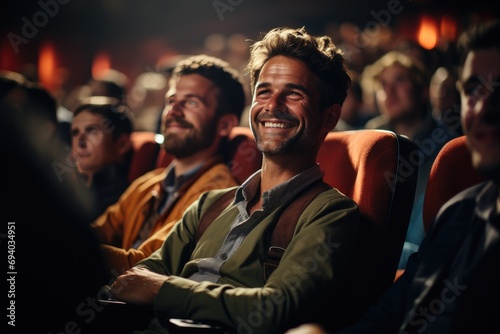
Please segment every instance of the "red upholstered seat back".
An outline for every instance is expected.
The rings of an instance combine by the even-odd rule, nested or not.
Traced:
[[[465,136],[461,136],[450,141],[444,145],[436,157],[433,164],[430,172],[424,199],[423,212],[423,220],[425,232],[428,229],[442,205],[452,197],[461,191],[486,179],[476,171],[472,166],[470,153],[468,150]]]
[[[379,228],[388,228],[390,215],[396,208],[392,207],[394,193],[392,188],[401,184],[391,184],[395,179],[395,172],[398,167],[398,141],[403,139],[396,137],[392,132],[376,130],[361,130],[357,131],[335,132],[329,133],[318,155],[318,161],[325,171],[325,181],[338,189],[346,195],[356,201],[361,208],[364,218],[375,224]],[[409,213],[402,210],[400,214],[404,216]]]
[[[131,133],[132,150],[133,150],[128,173],[130,182],[134,181],[138,177],[155,168],[155,165],[160,146],[156,139],[157,134],[149,131],[135,131]]]
[[[261,168],[262,162],[262,154],[258,149],[253,135],[249,127],[234,127],[229,138],[228,149],[226,153],[226,159],[228,162],[231,170],[237,181],[240,183],[244,182],[248,177]]]
[[[358,203],[361,216],[360,228],[356,258],[353,262],[353,269],[348,278],[346,287],[342,289],[341,296],[335,298],[342,298],[341,308],[327,311],[334,315],[337,322],[341,319],[345,321],[342,325],[353,323],[364,311],[369,304],[374,302],[386,288],[393,283],[409,221],[415,192],[418,170],[418,166],[411,166],[409,157],[417,148],[412,140],[389,131],[377,130],[334,131],[328,134],[320,150],[317,160],[324,172],[325,181]],[[341,324],[332,324],[333,328]]]

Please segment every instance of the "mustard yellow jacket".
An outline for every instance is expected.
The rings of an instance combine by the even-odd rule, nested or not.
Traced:
[[[201,194],[209,190],[231,187],[239,184],[232,175],[226,164],[219,162],[206,169],[185,191],[176,201],[165,217],[161,217],[156,222],[149,236],[137,249],[131,248],[139,233],[157,196],[161,190],[161,183],[165,178],[172,166],[156,169],[138,178],[129,186],[116,203],[108,207],[106,211],[93,222],[92,226],[100,237],[105,257],[108,262],[110,269],[120,273],[130,268],[137,262],[145,258],[160,248],[167,235],[176,222],[181,219],[184,212],[191,203],[198,199]]]

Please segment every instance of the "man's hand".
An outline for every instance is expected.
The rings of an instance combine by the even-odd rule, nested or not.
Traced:
[[[129,303],[144,306],[152,306],[155,298],[164,282],[168,279],[168,276],[155,273],[143,268],[131,268],[117,278],[111,286],[110,290],[114,298]]]
[[[289,330],[284,334],[324,334],[328,333],[319,325],[315,324],[304,324],[300,326]]]

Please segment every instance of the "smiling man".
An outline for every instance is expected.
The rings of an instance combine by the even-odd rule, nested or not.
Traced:
[[[161,247],[163,241],[176,221],[180,219],[187,207],[205,191],[238,185],[223,158],[224,146],[233,127],[237,125],[245,104],[244,90],[237,72],[221,59],[204,55],[197,55],[179,62],[173,72],[169,90],[166,95],[166,106],[163,112],[163,130],[165,151],[173,156],[173,160],[167,168],[159,168],[145,174],[134,181],[117,201],[91,224],[100,238],[110,268],[120,274]]]
[[[116,279],[111,288],[114,297],[130,303],[154,308],[155,317],[150,323],[147,332],[165,332],[169,318],[184,318],[219,323],[236,331],[251,333],[277,333],[306,319],[315,319],[318,313],[308,311],[327,295],[335,301],[335,292],[339,291],[353,253],[357,236],[359,213],[356,203],[323,182],[323,173],[316,161],[318,151],[325,137],[336,125],[350,82],[344,58],[328,36],[318,37],[309,35],[304,29],[273,29],[251,47],[251,56],[248,68],[250,74],[253,97],[250,113],[250,124],[259,149],[263,155],[262,168],[238,187],[229,204],[198,239],[197,234],[201,217],[213,209],[212,205],[220,198],[236,188],[207,192],[189,208],[167,237],[162,248]],[[268,272],[263,265],[268,251],[274,226],[287,205],[316,187],[321,188],[317,195],[299,215],[293,237],[274,271]],[[293,227],[295,222],[287,221]]]

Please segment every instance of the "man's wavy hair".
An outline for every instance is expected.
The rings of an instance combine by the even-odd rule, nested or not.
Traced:
[[[178,62],[173,70],[171,81],[181,76],[191,74],[198,74],[213,82],[219,89],[219,94],[217,98],[218,105],[217,112],[219,116],[226,114],[235,114],[240,119],[246,104],[244,91],[242,82],[238,71],[231,67],[229,63],[219,58],[202,54],[189,57]]]
[[[320,103],[321,111],[334,104],[338,104],[342,105],[347,95],[347,91],[351,84],[351,79],[347,68],[347,64],[342,52],[333,42],[329,36],[314,36],[310,35],[306,32],[304,27],[296,29],[288,28],[276,28],[271,30],[264,36],[262,40],[254,43],[250,48],[250,60],[247,66],[247,70],[250,75],[250,81],[252,92],[253,92],[260,73],[265,63],[271,58],[279,55],[300,60],[320,79],[320,85],[319,90],[321,98]]]

